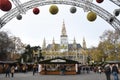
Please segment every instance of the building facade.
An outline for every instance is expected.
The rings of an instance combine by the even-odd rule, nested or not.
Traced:
[[[42,54],[43,54],[45,61],[46,59],[50,59],[54,58],[59,57],[63,58],[77,61],[83,64],[86,64],[87,62],[87,56],[85,51],[86,49],[86,45],[85,38],[83,38],[83,46],[80,45],[82,44],[77,43],[75,39],[76,38],[74,38],[72,43],[69,43],[68,40],[68,36],[66,30],[65,24],[64,21],[63,21],[61,33],[60,38],[60,42],[59,44],[55,42],[54,37],[51,44],[46,45],[46,41],[44,37],[42,48]]]

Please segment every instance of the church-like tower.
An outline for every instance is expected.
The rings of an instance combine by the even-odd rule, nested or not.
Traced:
[[[46,48],[46,42],[45,38],[44,38],[42,46],[42,50],[45,50]]]
[[[86,44],[85,38],[83,38],[83,49],[87,49]]]
[[[53,37],[52,44],[52,48],[51,46],[53,52],[54,50],[55,52],[55,41]]]
[[[65,24],[63,20],[63,22],[62,29],[60,39],[61,39],[60,42],[61,40],[60,45],[60,51],[63,52],[67,52],[68,50],[68,37],[66,31]]]
[[[73,50],[77,50],[77,44],[74,36],[73,45]]]

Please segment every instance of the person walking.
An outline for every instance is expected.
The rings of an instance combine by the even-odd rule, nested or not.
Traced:
[[[10,66],[7,64],[5,67],[5,71],[6,77],[10,77]]]
[[[102,73],[102,69],[100,65],[98,68],[98,72],[101,74]]]
[[[37,70],[36,68],[37,68],[36,64],[34,64],[33,67],[33,74],[34,76]]]
[[[66,70],[66,66],[65,65],[61,65],[60,72],[61,75],[64,75]]]
[[[111,80],[110,75],[111,77],[111,71],[110,64],[107,64],[104,69],[105,74],[106,76],[106,80]]]
[[[11,68],[11,77],[14,77],[15,67],[13,65]]]
[[[26,73],[26,67],[25,63],[22,67],[22,72],[25,73]]]
[[[117,64],[113,64],[112,69],[112,73],[114,80],[119,80],[118,75],[119,71],[117,66],[115,65]]]

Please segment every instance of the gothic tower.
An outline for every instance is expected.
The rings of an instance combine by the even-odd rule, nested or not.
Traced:
[[[55,51],[55,41],[53,37],[52,44],[52,51]]]
[[[73,45],[73,49],[76,50],[77,48],[77,44],[74,36]]]
[[[83,40],[83,49],[84,49],[88,48],[86,46],[86,42],[84,37]]]
[[[59,37],[61,38],[60,42],[61,40],[60,45],[60,51],[63,52],[67,52],[68,50],[68,37],[66,33],[66,30],[64,20],[62,26],[61,36]]]
[[[46,42],[45,38],[44,38],[42,46],[42,50],[45,50],[46,48]]]

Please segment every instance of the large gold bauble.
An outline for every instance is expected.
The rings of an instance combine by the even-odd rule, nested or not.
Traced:
[[[55,5],[51,5],[49,9],[49,12],[54,15],[58,13],[59,10],[57,6]]]
[[[92,21],[91,22],[96,20],[97,16],[96,13],[95,13],[91,11],[91,12],[88,13],[87,16],[88,21]]]

